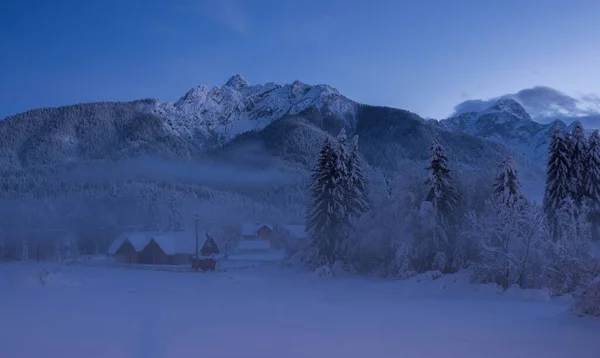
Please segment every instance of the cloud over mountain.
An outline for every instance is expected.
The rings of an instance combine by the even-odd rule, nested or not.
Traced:
[[[554,120],[559,119],[567,123],[577,120],[582,122],[587,127],[600,128],[600,97],[594,94],[588,94],[577,97],[571,96],[552,88],[544,86],[536,86],[531,88],[525,89],[513,94],[508,94],[485,100],[467,100],[455,106],[454,116],[470,112],[480,112],[492,106],[500,99],[506,98],[515,100],[521,104],[535,121],[542,123],[548,123]]]

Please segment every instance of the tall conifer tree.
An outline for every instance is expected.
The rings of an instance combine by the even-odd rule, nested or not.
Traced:
[[[339,233],[343,218],[343,206],[342,198],[337,180],[338,176],[337,169],[337,155],[329,137],[326,137],[311,176],[311,185],[310,190],[311,202],[310,207],[307,213],[306,223],[307,229],[310,235],[310,244],[315,250],[317,257],[317,264],[332,264],[338,259],[339,241],[340,240]]]
[[[448,223],[450,218],[457,206],[458,195],[456,190],[452,183],[452,178],[451,171],[448,165],[448,159],[438,137],[436,136],[430,147],[430,158],[428,168],[429,176],[426,182],[428,189],[426,200],[432,203],[437,215],[444,223]]]
[[[571,170],[570,163],[570,154],[571,146],[563,131],[555,125],[549,148],[549,153],[547,171],[546,186],[544,200],[544,209],[551,230],[556,240],[558,226],[555,215],[560,206],[561,202],[572,195],[572,183],[570,177]]]
[[[505,159],[501,164],[499,173],[494,182],[494,193],[505,203],[511,205],[515,204],[522,196],[520,189],[520,185],[517,171],[514,165],[510,151],[509,151]]]
[[[571,196],[578,207],[580,207],[585,196],[585,185],[587,172],[586,171],[586,156],[588,149],[588,145],[585,137],[584,130],[580,122],[575,122],[570,138],[570,170],[569,174],[571,183]]]

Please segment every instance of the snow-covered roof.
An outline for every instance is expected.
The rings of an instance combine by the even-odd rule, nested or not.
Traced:
[[[151,237],[161,248],[166,255],[183,254],[194,254],[196,246],[195,236],[195,232],[190,232],[183,231],[179,232],[168,232],[155,234]],[[206,239],[205,232],[199,232],[198,239],[198,247],[200,248]]]
[[[182,254],[194,254],[196,246],[195,236],[195,232],[180,231],[182,232],[164,232],[160,233],[152,232],[139,232],[125,233],[119,236],[111,245],[108,252],[110,254],[114,254],[127,239],[133,246],[137,252],[143,250],[151,240],[154,240],[167,255]],[[206,232],[199,232],[198,239],[198,247],[201,248],[206,238]]]
[[[252,222],[250,223],[246,223],[242,225],[242,235],[246,236],[255,235],[257,234],[258,230],[264,226],[265,226],[271,230],[273,230],[272,226],[271,225],[259,222]]]
[[[271,248],[270,242],[266,240],[242,240],[238,242],[237,250],[240,251],[253,251],[266,250],[270,250]]]
[[[287,231],[291,234],[296,238],[300,239],[304,239],[308,237],[308,232],[307,234],[305,225],[282,225],[282,228]]]
[[[110,254],[115,254],[117,250],[121,247],[126,240],[130,242],[136,251],[141,251],[149,243],[151,239],[152,233],[146,232],[128,232],[120,235],[111,245],[108,252]]]

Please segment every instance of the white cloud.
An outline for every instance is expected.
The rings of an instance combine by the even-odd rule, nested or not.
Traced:
[[[512,94],[508,94],[485,100],[477,99],[467,100],[454,107],[455,111],[454,115],[467,112],[477,112],[482,111],[492,106],[494,102],[501,98],[512,98],[520,102],[534,120],[542,122],[548,122],[557,119],[561,119],[567,122],[578,120],[592,127],[597,128],[600,124],[600,97],[594,94],[577,95],[577,97],[571,96],[549,87],[541,86],[531,87]]]

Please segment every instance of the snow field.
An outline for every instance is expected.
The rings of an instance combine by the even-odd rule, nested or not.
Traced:
[[[368,278],[344,277],[321,277],[294,269],[264,267],[228,273],[180,273],[73,266],[30,264],[0,264],[0,357],[20,358],[41,356],[72,357],[148,358],[171,357],[378,357],[491,357],[598,358],[600,354],[600,321],[593,319],[576,317],[569,312],[569,299],[550,299],[544,291],[511,289],[501,295],[494,285],[470,285],[465,274],[443,276],[435,280],[424,274],[406,281],[390,281]],[[47,272],[42,286],[39,277],[43,267]]]

